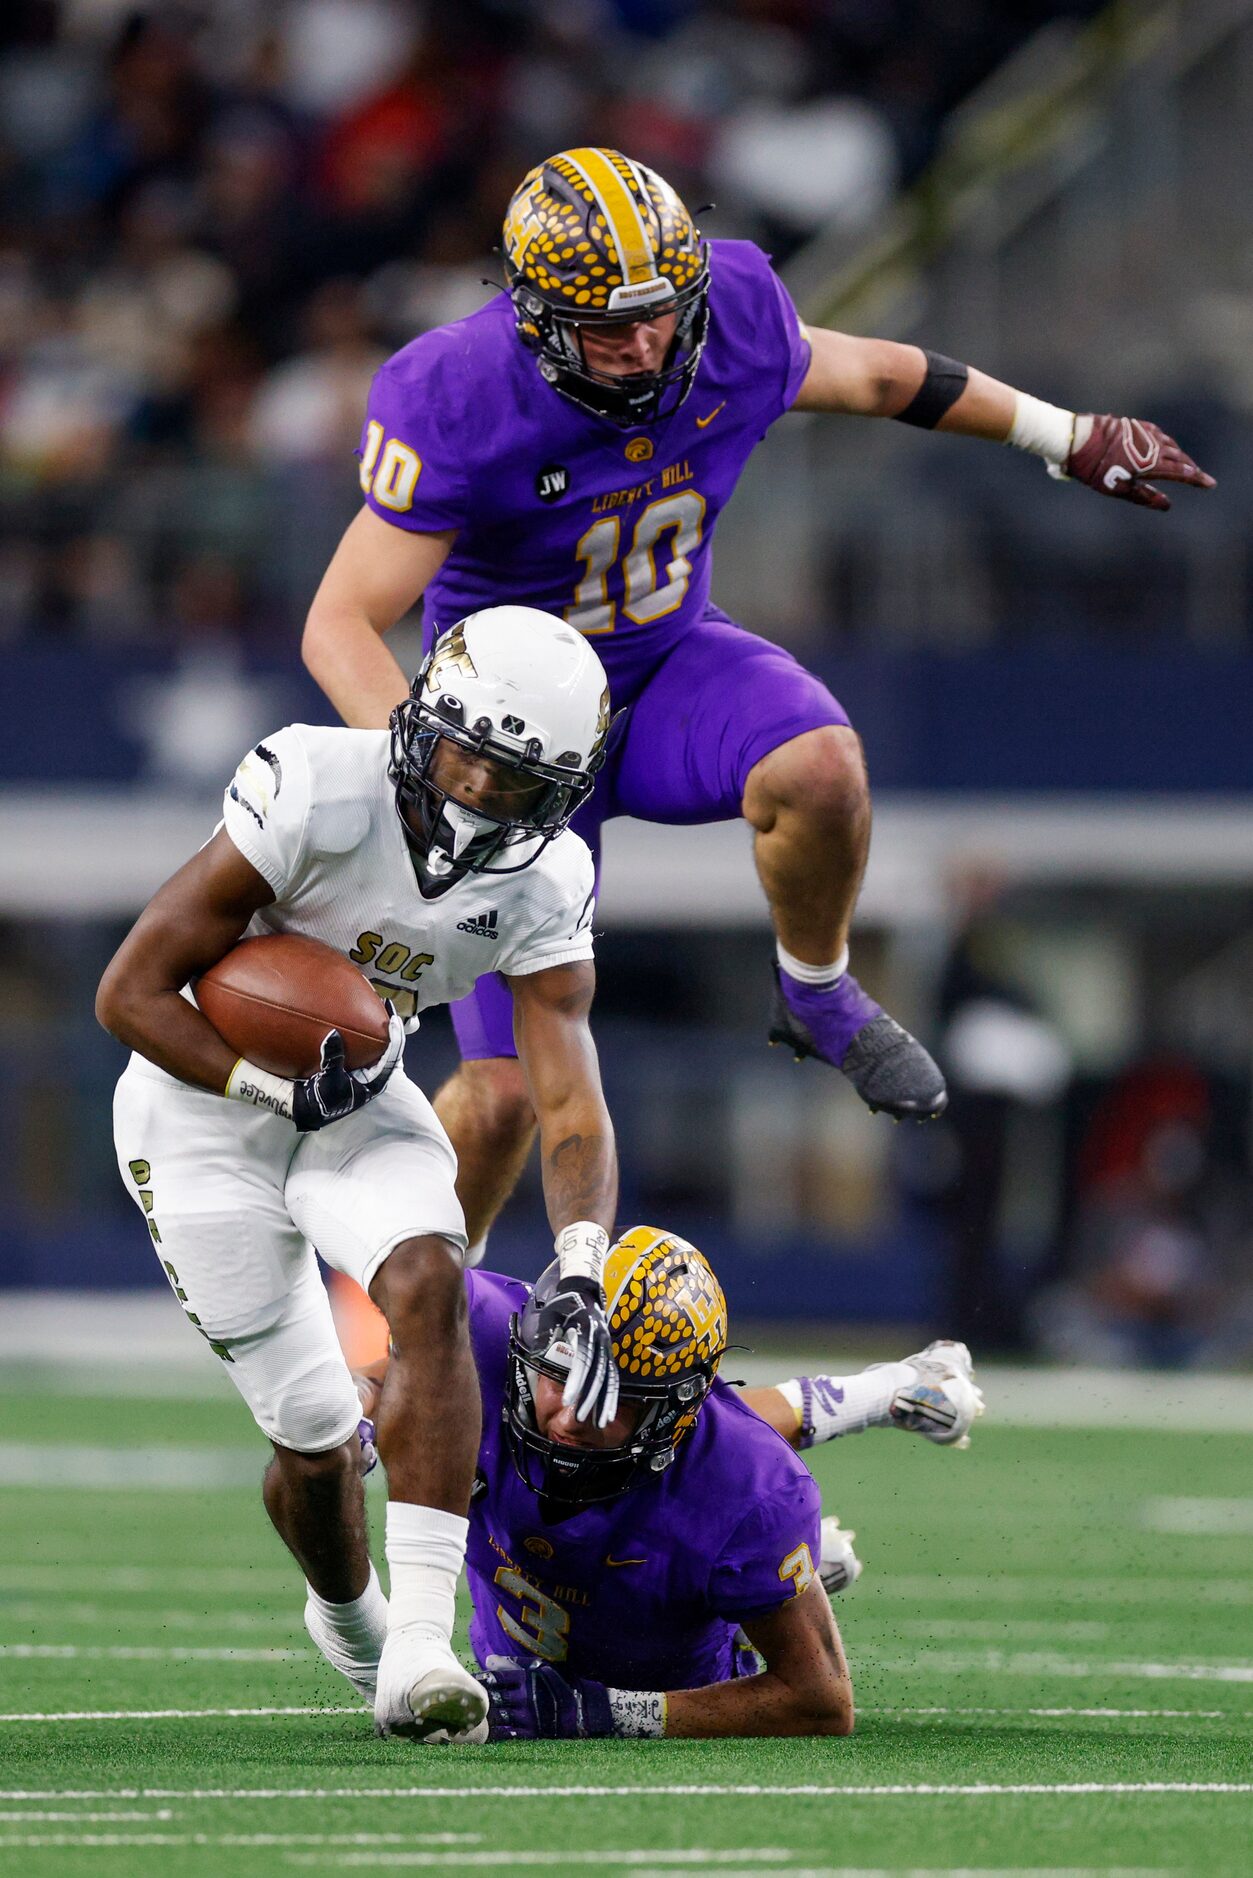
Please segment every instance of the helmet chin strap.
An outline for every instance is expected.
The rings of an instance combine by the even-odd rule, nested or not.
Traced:
[[[451,799],[446,799],[440,822],[446,822],[453,832],[452,861],[456,862],[477,836],[483,832],[482,822],[473,812]]]
[[[483,829],[480,819],[471,811],[452,800],[446,798],[428,846],[425,862],[426,869],[433,879],[444,878],[452,872],[463,855]]]

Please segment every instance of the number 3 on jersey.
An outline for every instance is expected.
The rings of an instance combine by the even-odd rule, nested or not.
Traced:
[[[550,1662],[563,1661],[568,1653],[569,1614],[561,1605],[524,1579],[520,1573],[510,1567],[499,1567],[495,1573],[494,1584],[519,1599],[521,1605],[520,1616],[516,1618],[502,1605],[497,1606],[497,1619],[510,1638],[530,1653]]]
[[[368,424],[359,473],[363,493],[372,495],[381,506],[397,512],[404,512],[411,508],[416,484],[422,465],[421,458],[412,449],[395,438],[387,439],[385,446],[383,425],[373,418]]]
[[[623,610],[629,620],[640,625],[651,623],[682,605],[691,573],[691,558],[700,544],[706,503],[696,490],[686,489],[658,499],[646,506],[634,528],[631,544],[622,561]],[[565,619],[586,636],[614,631],[616,604],[609,599],[609,573],[619,555],[621,518],[613,516],[597,520],[581,537],[574,552],[588,569],[574,589],[574,604],[565,611]],[[660,582],[656,551],[662,537],[671,531],[670,556]]]

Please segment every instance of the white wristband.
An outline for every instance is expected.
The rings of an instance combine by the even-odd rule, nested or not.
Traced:
[[[667,1695],[659,1692],[626,1691],[613,1688],[606,1689],[615,1736],[642,1738],[659,1738],[664,1736],[667,1712]]]
[[[224,1093],[226,1098],[264,1108],[290,1121],[293,1115],[294,1091],[293,1082],[266,1071],[241,1058],[236,1063],[227,1081]]]
[[[554,1244],[562,1278],[580,1277],[590,1279],[598,1286],[602,1284],[604,1263],[610,1244],[609,1235],[603,1227],[591,1221],[577,1221],[562,1229],[556,1236]]]
[[[1012,446],[1037,455],[1059,468],[1064,466],[1075,445],[1076,415],[1018,390],[1015,394],[1014,418],[1006,441]]]

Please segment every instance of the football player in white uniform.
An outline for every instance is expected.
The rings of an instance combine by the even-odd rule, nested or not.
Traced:
[[[429,1103],[400,1066],[404,1032],[425,1008],[464,996],[483,972],[501,971],[512,986],[518,1049],[541,1120],[544,1188],[560,1264],[563,1335],[575,1352],[567,1396],[581,1418],[604,1427],[616,1413],[617,1385],[600,1279],[616,1202],[616,1157],[587,1018],[593,992],[591,855],[567,825],[602,765],[609,716],[603,667],[583,637],[549,613],[502,606],[469,616],[439,641],[385,732],[289,726],[258,745],[236,770],[215,835],[150,901],[103,976],[96,1005],[101,1023],[135,1052],[116,1090],[115,1137],[120,1169],[185,1312],[218,1354],[275,1450],[262,1488],[268,1514],[307,1577],[306,1625],[326,1657],[374,1697],[378,1731],[425,1738],[481,1739],[487,1698],[449,1647],[481,1418],[467,1328],[463,1271],[467,1242],[452,1147]],[[373,1070],[347,1071],[339,1033],[328,1034],[317,1074],[291,1082],[239,1059],[198,1010],[189,987],[246,934],[307,934],[359,962],[391,1006],[390,1044]],[[312,1249],[366,1289],[388,1320],[394,1358],[378,1411],[378,1447],[388,1475],[390,1611],[370,1562],[358,1462],[359,1401],[337,1340]]]

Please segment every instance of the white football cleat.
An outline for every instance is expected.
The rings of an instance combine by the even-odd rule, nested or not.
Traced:
[[[345,1650],[342,1639],[335,1636],[309,1599],[305,1606],[304,1623],[309,1636],[327,1662],[350,1682],[368,1708],[373,1709],[375,1704],[377,1681],[377,1663],[370,1665],[355,1661]]]
[[[965,1343],[937,1339],[919,1353],[903,1360],[914,1369],[916,1381],[897,1389],[890,1406],[891,1422],[907,1431],[920,1434],[937,1444],[968,1448],[971,1426],[984,1412],[983,1394],[973,1381],[973,1363]]]
[[[411,1632],[403,1629],[389,1632],[381,1656],[374,1707],[376,1732],[381,1736],[403,1736],[434,1744],[478,1745],[487,1740],[488,1695],[479,1682],[461,1665],[448,1644],[428,1631]]]
[[[829,1597],[848,1590],[862,1573],[863,1565],[854,1550],[855,1531],[841,1529],[838,1517],[831,1515],[823,1518],[820,1525],[820,1553],[818,1573],[821,1582]]]

